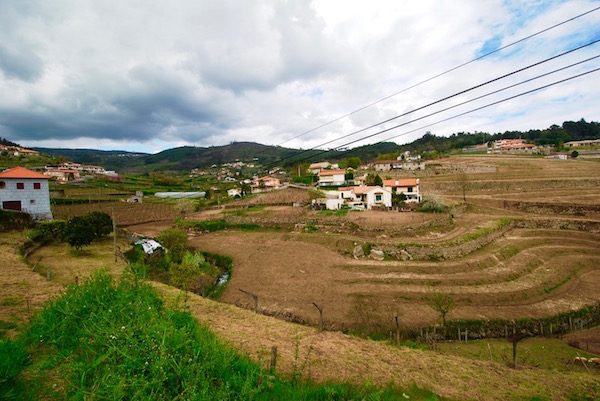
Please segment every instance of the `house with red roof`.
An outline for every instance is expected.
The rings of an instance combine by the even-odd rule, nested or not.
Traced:
[[[405,202],[421,203],[421,197],[419,189],[419,178],[401,178],[399,179],[395,179],[383,180],[384,188],[391,192],[392,194],[396,194],[403,193],[406,199]]]
[[[37,219],[51,219],[52,215],[50,205],[48,181],[49,177],[23,167],[16,167],[0,172],[0,208],[6,210],[12,210],[27,213]]]

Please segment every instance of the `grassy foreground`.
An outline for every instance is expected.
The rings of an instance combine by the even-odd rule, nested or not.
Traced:
[[[98,273],[80,286],[70,286],[64,295],[48,304],[40,314],[36,316],[22,336],[15,341],[0,340],[0,399],[24,400],[29,399],[116,400],[296,400],[440,400],[436,395],[416,388],[402,390],[391,386],[381,389],[366,385],[359,387],[343,384],[317,385],[303,382],[294,377],[287,379],[267,371],[222,343],[204,326],[199,325],[188,312],[167,308],[154,289],[132,275],[126,275],[117,283],[106,273]]]

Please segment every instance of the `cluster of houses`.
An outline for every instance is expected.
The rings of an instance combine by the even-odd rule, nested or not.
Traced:
[[[482,152],[499,154],[500,153],[538,153],[539,149],[536,145],[529,143],[523,139],[502,139],[491,142],[490,144],[486,143],[475,145],[463,148],[462,151],[466,153],[473,153]]]
[[[379,172],[383,172],[393,170],[416,171],[421,170],[425,170],[425,163],[421,159],[420,155],[412,156],[408,150],[399,156],[395,159],[391,160],[377,160],[370,163],[365,167],[372,168]]]
[[[107,170],[100,166],[88,165],[70,162],[64,162],[57,166],[46,166],[43,174],[59,182],[67,182],[81,179],[85,175],[101,175],[113,179],[118,179],[119,177],[115,171]]]
[[[39,155],[39,152],[31,149],[26,148],[19,146],[15,146],[0,144],[0,153],[8,154],[15,157],[24,156],[35,156]]]
[[[403,178],[401,179],[391,179],[383,181],[383,186],[375,186],[361,185],[340,187],[335,190],[325,191],[325,198],[315,199],[312,204],[317,207],[321,207],[331,210],[335,210],[345,208],[349,208],[353,210],[390,209],[393,205],[393,195],[398,195],[403,194],[404,203],[421,203],[421,198],[418,178]]]

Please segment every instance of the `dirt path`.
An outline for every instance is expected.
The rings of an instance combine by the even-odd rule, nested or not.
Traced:
[[[583,393],[589,394],[594,385],[600,392],[600,378],[584,374],[551,372],[538,369],[526,369],[514,370],[497,363],[478,361],[440,354],[433,352],[394,347],[381,342],[361,339],[336,332],[319,332],[312,328],[253,313],[233,306],[208,300],[192,294],[187,301],[191,312],[199,321],[206,324],[228,343],[262,362],[268,361],[270,348],[276,345],[278,349],[278,370],[290,375],[294,370],[303,376],[319,382],[346,381],[360,384],[368,381],[378,385],[386,385],[391,382],[403,386],[417,385],[435,392],[443,396],[459,399],[488,400],[531,399],[535,395],[548,399],[557,400],[565,399],[568,394]],[[179,296],[179,291],[161,284],[155,284],[166,297],[172,300]],[[298,348],[298,358],[294,357]],[[294,366],[304,366],[303,370]]]

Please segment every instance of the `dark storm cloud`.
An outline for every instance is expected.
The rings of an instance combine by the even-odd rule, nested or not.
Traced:
[[[24,49],[12,49],[4,45],[0,44],[0,70],[9,78],[16,78],[25,81],[32,81],[40,77],[43,68],[43,64],[41,58],[35,54]]]

